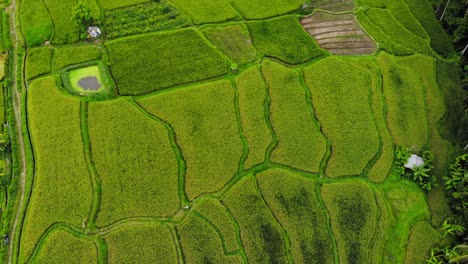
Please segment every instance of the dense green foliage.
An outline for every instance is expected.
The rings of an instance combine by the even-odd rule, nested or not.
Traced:
[[[367,164],[377,153],[379,144],[379,136],[373,118],[370,100],[371,75],[339,59],[333,58],[327,58],[304,69],[304,73],[307,85],[310,89],[318,121],[323,125],[322,130],[329,140],[332,148],[331,157],[325,172],[330,177],[336,177],[350,175],[360,175]],[[334,77],[329,76],[330,71],[335,73]]]
[[[233,6],[242,14],[245,19],[258,19],[276,16],[277,15],[282,14],[298,9],[305,2],[302,0],[258,0],[254,1],[248,0],[232,0]]]
[[[181,0],[171,0],[180,10],[190,16],[195,24],[198,24],[214,22],[219,22],[233,19],[238,17],[239,13],[232,7],[229,0],[218,0],[214,1],[210,0],[193,0],[189,1]]]
[[[111,39],[131,35],[164,30],[176,27],[184,24],[187,20],[184,16],[180,15],[179,11],[172,7],[171,5],[164,1],[151,1],[151,2],[105,11],[105,19],[103,24],[103,28],[106,38]]]
[[[121,39],[105,43],[109,53],[110,68],[117,85],[120,94],[129,95],[142,94],[168,87],[185,83],[202,80],[220,75],[226,73],[228,69],[226,60],[218,53],[209,47],[201,37],[198,32],[192,29],[184,29],[168,33],[154,34]],[[158,42],[158,46],[153,44]]]
[[[102,200],[97,222],[100,226],[109,224],[123,218],[131,216],[135,217],[142,216],[167,216],[175,213],[179,209],[178,188],[178,167],[175,155],[171,147],[166,129],[162,125],[146,116],[128,102],[114,102],[112,103],[92,103],[89,107],[89,132],[93,158],[102,183]]]
[[[43,232],[52,224],[58,222],[65,222],[77,226],[81,226],[89,221],[88,216],[92,196],[90,180],[84,157],[82,138],[80,130],[80,105],[78,101],[71,99],[60,94],[52,77],[33,81],[29,86],[28,117],[36,163],[41,165],[36,168],[33,190],[22,233],[20,262],[23,263],[27,260]]]
[[[101,52],[100,47],[95,45],[82,45],[78,46],[67,46],[56,48],[54,56],[55,56],[54,61],[55,64],[54,69],[58,70],[64,68],[68,66],[74,65],[86,62],[100,59],[102,55]]]
[[[266,88],[259,70],[257,67],[252,67],[240,74],[236,79],[236,85],[239,95],[239,103],[240,117],[242,122],[243,132],[246,138],[249,148],[247,159],[244,162],[244,168],[248,169],[249,168],[264,161],[267,149],[273,140],[267,123],[267,113],[265,108],[266,98]]]
[[[30,49],[27,55],[26,62],[26,80],[30,80],[34,78],[43,74],[50,73],[52,69],[52,58],[54,50],[48,47],[42,47],[38,48]]]
[[[43,245],[38,257],[37,256],[34,263],[68,263],[72,264],[89,263],[97,263],[97,248],[93,241],[78,238],[66,231],[58,230],[49,235]]]
[[[322,185],[321,192],[326,207],[329,212],[330,216],[332,230],[337,242],[340,263],[372,263],[368,257],[372,251],[372,240],[375,232],[381,232],[375,228],[377,221],[377,208],[372,190],[369,186],[359,181],[353,182],[346,182]]]
[[[234,108],[234,91],[229,81],[221,81],[203,85],[196,86],[152,97],[139,101],[146,110],[170,124],[174,130],[177,141],[187,166],[185,178],[185,190],[189,199],[194,199],[201,194],[218,191],[237,173],[239,161],[242,155],[242,144],[238,130]]]
[[[301,177],[286,171],[277,169],[267,171],[257,175],[259,188],[263,197],[282,227],[284,227],[290,239],[292,255],[295,263],[333,263],[333,258],[332,245],[327,228],[325,215],[315,193],[315,182]]]
[[[238,255],[234,255],[228,256],[224,255],[222,245],[222,239],[211,225],[201,218],[196,216],[195,214],[190,214],[185,222],[180,225],[177,229],[180,237],[180,244],[183,252],[184,258],[188,263],[226,263],[228,264],[241,263],[243,259]]]
[[[108,248],[108,263],[178,263],[178,258],[176,248],[170,227],[149,223],[144,225],[135,225],[116,230],[105,236],[105,240]]]
[[[309,99],[305,89],[301,84],[299,78],[299,74],[295,71],[270,60],[265,60],[262,64],[262,71],[268,87],[270,102],[270,119],[273,130],[279,141],[275,147],[271,154],[271,161],[290,166],[305,171],[314,172],[318,172],[320,164],[326,152],[326,142],[318,127],[315,123],[313,117],[313,111],[307,103]]]
[[[256,21],[248,22],[247,24],[252,36],[253,43],[258,52],[264,56],[273,57],[290,64],[298,64],[319,56],[324,54],[315,41],[302,29],[295,16],[287,16],[268,20]]]
[[[92,26],[96,24],[96,18],[93,17],[93,15],[91,7],[85,3],[81,1],[80,0],[74,8],[73,6],[72,15],[72,20],[79,29],[80,38],[84,40],[85,39],[86,39],[88,35],[87,31],[88,27]]]
[[[256,51],[252,45],[247,29],[244,28],[245,26],[241,24],[234,24],[234,25],[210,27],[203,28],[202,31],[209,41],[228,57],[235,63],[239,66],[242,66],[256,61],[257,57]]]
[[[242,179],[233,187],[222,201],[228,208],[236,220],[239,226],[244,247],[247,259],[250,263],[260,263],[264,262],[271,263],[286,263],[288,258],[287,256],[286,241],[283,235],[283,230],[272,214],[262,197],[258,192],[256,185],[256,179],[251,176]]]
[[[25,40],[28,47],[38,46],[51,38],[53,33],[53,26],[51,18],[47,9],[43,2],[44,1],[30,0],[24,0],[21,4],[19,16],[23,30]]]

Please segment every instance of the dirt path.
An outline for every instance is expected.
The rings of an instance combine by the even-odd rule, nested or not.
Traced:
[[[11,264],[13,259],[13,255],[14,247],[20,245],[16,245],[16,233],[19,219],[23,208],[25,204],[25,194],[26,168],[26,156],[23,135],[22,124],[23,122],[21,114],[21,97],[18,91],[17,81],[18,67],[17,55],[18,37],[16,23],[16,15],[17,11],[16,0],[12,0],[10,6],[6,9],[10,16],[10,36],[12,44],[12,50],[11,54],[12,60],[12,81],[13,86],[11,89],[13,99],[12,104],[16,122],[17,135],[21,159],[21,168],[19,177],[18,196],[19,203],[17,207],[17,211],[15,215],[11,229],[10,238],[11,243],[9,244],[8,257],[8,263]]]

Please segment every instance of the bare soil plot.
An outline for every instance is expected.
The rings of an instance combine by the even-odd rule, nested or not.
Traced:
[[[371,54],[376,51],[376,44],[370,39],[357,22],[353,14],[331,14],[320,12],[317,13],[309,17],[302,19],[301,23],[304,28],[317,42],[321,48],[327,49],[330,53],[340,55],[352,55]]]

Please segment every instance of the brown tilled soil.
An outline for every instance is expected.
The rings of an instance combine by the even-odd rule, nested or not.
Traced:
[[[370,54],[374,53],[376,49],[376,45],[372,39],[365,33],[357,22],[353,14],[330,14],[321,12],[317,12],[312,16],[300,20],[304,28],[318,43],[322,48],[327,49],[330,53],[340,55],[355,55]],[[327,1],[330,2],[346,2],[344,1]]]

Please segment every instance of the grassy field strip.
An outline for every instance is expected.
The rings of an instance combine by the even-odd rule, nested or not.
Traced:
[[[422,263],[426,263],[426,257],[430,254],[430,250],[440,242],[443,238],[442,234],[439,233],[428,221],[422,221],[417,223],[411,228],[410,233],[408,240],[408,244],[406,248],[406,254],[404,264]]]
[[[261,67],[264,78],[268,87],[268,91],[271,102],[269,111],[273,129],[275,134],[279,139],[278,143],[271,153],[270,158],[272,162],[292,167],[303,171],[317,173],[320,169],[320,164],[326,151],[326,143],[323,136],[320,132],[311,115],[309,107],[306,101],[307,97],[306,93],[300,82],[299,74],[294,70],[277,63],[270,60],[264,60]]]
[[[377,62],[382,72],[383,80],[383,90],[387,108],[387,126],[391,134],[395,144],[410,148],[414,151],[419,151],[428,143],[428,126],[426,118],[425,101],[424,88],[417,75],[408,68],[399,65],[394,58],[386,53],[380,52],[377,58]],[[407,88],[412,86],[412,90]]]
[[[377,207],[371,187],[362,181],[355,180],[353,181],[345,181],[337,183],[325,184],[321,186],[321,196],[330,215],[330,220],[332,231],[337,241],[339,263],[372,263],[370,258],[372,251],[372,239],[377,231],[375,229],[377,222]]]
[[[178,261],[177,249],[172,236],[171,228],[167,224],[152,223],[154,224],[136,225],[130,225],[108,234],[103,238],[106,240],[108,251],[108,263],[177,263]]]
[[[379,67],[375,62],[373,58],[368,58],[364,59],[358,58],[351,58],[347,61],[354,66],[369,73],[372,82],[369,102],[371,102],[371,109],[375,124],[378,131],[379,141],[380,141],[379,150],[374,158],[369,163],[364,171],[364,174],[375,183],[382,183],[386,178],[389,173],[393,163],[393,155],[394,157],[392,139],[386,125],[386,115],[385,117],[386,110],[385,99],[382,90],[382,74]]]
[[[432,189],[428,194],[429,207],[432,213],[432,222],[435,226],[439,226],[450,214],[450,210],[445,199],[442,182],[442,177],[446,175],[449,156],[449,151],[448,142],[441,137],[439,130],[447,109],[443,95],[434,77],[436,74],[435,59],[421,55],[414,55],[409,57],[397,58],[398,62],[413,70],[419,77],[425,87],[426,109],[429,128],[429,144],[431,152],[434,154],[434,167],[433,172],[438,179],[439,185]]]
[[[238,125],[243,128],[243,133],[248,145],[248,154],[243,160],[243,169],[249,169],[256,165],[260,164],[265,161],[266,152],[273,140],[273,137],[269,128],[265,117],[269,112],[265,111],[266,97],[266,88],[259,67],[258,66],[247,69],[236,77],[237,94],[241,124]]]
[[[316,110],[313,105],[312,100],[312,96],[310,90],[307,86],[304,76],[303,72],[303,68],[298,68],[297,71],[298,71],[299,81],[305,92],[306,98],[307,107],[309,108],[309,112],[312,118],[315,125],[322,137],[325,142],[325,152],[319,166],[319,175],[325,175],[325,170],[328,163],[331,157],[331,146],[329,138],[326,137],[323,131],[322,124],[317,120]]]
[[[243,147],[237,124],[237,118],[234,107],[235,91],[229,81],[225,80],[207,84],[199,85],[149,98],[138,101],[147,111],[157,116],[172,126],[176,134],[178,144],[181,148],[182,153],[187,164],[187,170],[185,182],[185,190],[189,199],[192,200],[203,194],[216,192],[222,189],[238,172],[239,161],[243,154]]]
[[[414,35],[421,38],[430,40],[429,36],[419,21],[418,21],[409,8],[405,0],[393,0],[388,2],[386,8],[390,10],[397,21],[399,21],[401,25]]]
[[[314,181],[281,169],[272,169],[256,175],[259,189],[262,196],[272,213],[285,230],[288,236],[293,260],[294,263],[334,263],[333,257],[332,240],[327,231],[325,213],[319,203],[315,194],[315,188],[316,182]]]
[[[53,35],[54,31],[54,27],[50,12],[49,11],[42,0],[23,0],[20,7],[19,14],[19,19],[23,28],[24,39],[28,47],[37,46],[43,44],[45,40],[49,39],[50,40]]]
[[[54,53],[54,59],[52,65],[54,70],[59,70],[69,66],[102,59],[102,45],[80,45],[78,46],[62,46],[56,49]]]
[[[206,221],[204,217],[200,217],[199,213],[193,211],[188,214],[188,216],[177,228],[180,235],[180,241],[185,260],[188,263],[225,263],[232,264],[242,262],[242,258],[238,253],[233,255],[227,254],[224,253],[223,238],[218,229],[208,221]]]
[[[187,169],[187,166],[185,161],[180,147],[177,143],[176,135],[173,127],[168,123],[151,113],[147,111],[139,104],[135,101],[131,101],[132,104],[145,115],[154,120],[165,127],[167,131],[171,146],[176,157],[178,165],[178,188],[179,198],[181,203],[181,207],[188,205],[189,201],[185,192],[185,177]]]
[[[181,11],[191,18],[194,24],[200,24],[218,22],[228,21],[230,20],[241,19],[241,14],[230,4],[230,0],[219,0],[215,1],[205,0],[193,0],[189,2],[182,0],[168,0]]]
[[[176,250],[178,262],[178,264],[182,264],[186,262],[185,261],[181,246],[180,241],[180,237],[178,233],[177,229],[175,225],[171,225],[169,226],[171,234]]]
[[[376,188],[372,185],[370,185],[372,188],[378,210],[377,211],[377,219],[376,223],[374,236],[371,243],[372,247],[371,256],[371,263],[383,263],[383,254],[387,240],[390,226],[394,224],[391,211],[390,206],[385,198],[384,193],[380,190]]]
[[[35,157],[36,167],[33,190],[26,214],[22,231],[22,237],[28,239],[22,239],[20,247],[20,262],[27,260],[33,249],[36,241],[51,224],[58,222],[65,222],[75,226],[85,225],[88,221],[87,217],[91,206],[92,188],[83,151],[83,145],[80,129],[80,106],[79,101],[63,96],[59,91],[54,78],[39,79],[31,83],[28,92],[28,119]],[[61,198],[60,194],[66,193],[70,195],[68,199]]]
[[[240,180],[226,195],[221,202],[227,207],[237,221],[241,232],[241,236],[248,261],[253,263],[269,261],[273,263],[288,263],[290,260],[290,256],[288,253],[287,243],[284,236],[285,232],[276,221],[269,209],[258,192],[255,177],[251,175]]]
[[[100,210],[101,200],[102,182],[93,160],[88,127],[88,102],[80,102],[80,118],[81,132],[83,144],[83,149],[84,155],[88,170],[93,191],[92,196],[92,202],[90,210],[88,217],[88,223],[86,227],[87,232],[96,228],[96,221],[97,215]]]
[[[342,12],[351,11],[355,8],[355,4],[353,0],[317,0],[319,1],[315,1],[314,5],[319,9],[321,10],[325,10],[329,12]]]
[[[64,15],[64,10],[72,10],[76,3],[76,0],[43,0],[50,14],[53,21],[54,31],[52,43],[56,44],[60,44],[73,43],[79,41],[79,30],[77,25],[70,21],[70,16]]]
[[[379,150],[379,139],[376,126],[373,119],[371,102],[369,101],[371,94],[371,82],[369,74],[354,67],[342,59],[329,57],[303,69],[306,83],[312,96],[312,100],[318,121],[321,123],[324,133],[330,141],[331,147],[331,157],[325,170],[325,175],[332,178],[353,175],[361,175],[366,166]],[[328,72],[335,72],[337,77],[329,78]],[[354,96],[348,96],[351,91]]]
[[[29,81],[37,77],[42,76],[51,72],[52,70],[52,60],[54,49],[49,47],[42,47],[38,48],[31,49],[27,52],[26,61],[26,67],[25,71],[26,75],[26,79]]]
[[[242,173],[240,172],[244,172],[244,164],[246,159],[247,159],[249,152],[249,146],[245,135],[243,129],[239,103],[239,91],[236,85],[236,83],[235,79],[231,78],[230,81],[234,91],[234,105],[233,103],[234,111],[236,116],[237,128],[240,140],[241,140],[242,144],[242,154],[239,160],[238,165],[238,169],[236,175]]]
[[[255,20],[269,18],[273,17],[293,11],[299,9],[303,2],[302,0],[259,0],[255,1],[245,0],[230,0],[233,7],[239,11],[245,19],[250,20]]]
[[[411,227],[416,223],[420,221],[430,221],[430,214],[424,193],[413,183],[406,180],[402,180],[395,176],[391,176],[379,189],[384,193],[389,205],[390,205],[393,218],[393,225],[389,228],[387,237],[386,239],[384,263],[403,263],[404,254]]]
[[[105,102],[94,102],[89,105],[89,130],[92,147],[94,162],[101,178],[102,184],[102,197],[101,208],[96,221],[97,226],[107,225],[122,218],[129,217],[149,216],[154,217],[168,217],[176,213],[180,208],[178,188],[178,163],[170,143],[170,137],[166,128],[148,117],[126,100]]]

